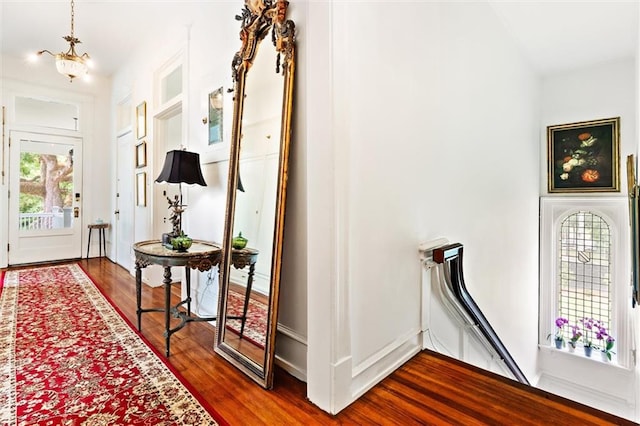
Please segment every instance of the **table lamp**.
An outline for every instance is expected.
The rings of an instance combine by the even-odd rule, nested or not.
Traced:
[[[200,167],[199,154],[183,150],[174,150],[167,152],[164,164],[162,170],[156,180],[158,182],[177,183],[179,186],[179,198],[176,194],[174,201],[167,197],[170,207],[173,211],[170,220],[173,226],[172,234],[163,234],[162,239],[163,244],[168,244],[172,237],[176,237],[180,236],[182,232],[181,219],[182,213],[186,207],[182,201],[182,184],[197,184],[202,186],[206,186]]]

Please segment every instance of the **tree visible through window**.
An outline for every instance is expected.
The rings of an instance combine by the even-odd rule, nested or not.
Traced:
[[[19,229],[48,229],[64,227],[69,227],[72,220],[71,215],[73,187],[73,151],[71,148],[66,155],[47,154],[39,152],[21,151],[20,159]]]
[[[593,213],[585,211],[580,211],[569,216],[562,222],[560,231],[558,272],[559,276],[558,295],[558,316],[567,318],[570,324],[580,324],[580,319],[591,318],[602,323],[608,329],[611,325],[611,286],[612,246],[610,226],[603,218]],[[565,328],[565,338],[569,340],[571,331]]]

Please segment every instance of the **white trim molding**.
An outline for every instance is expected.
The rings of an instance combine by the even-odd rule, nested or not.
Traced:
[[[613,196],[567,197],[550,196],[540,198],[540,267],[539,356],[540,376],[539,387],[609,412],[628,418],[635,412],[635,402],[629,399],[635,389],[637,381],[632,353],[635,349],[630,308],[631,304],[629,217],[627,197]],[[557,263],[560,226],[568,216],[580,211],[591,211],[603,218],[610,227],[611,234],[612,328],[616,341],[616,357],[612,363],[602,361],[599,353],[589,358],[585,357],[579,346],[573,354],[566,349],[555,349],[547,336],[554,333],[553,320],[556,314],[557,298]]]

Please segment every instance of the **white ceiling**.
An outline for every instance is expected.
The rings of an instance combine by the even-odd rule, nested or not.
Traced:
[[[132,54],[132,45],[143,44],[149,39],[172,28],[184,27],[190,24],[202,9],[203,4],[220,3],[224,0],[208,0],[186,1],[150,0],[133,1],[127,0],[75,0],[75,36],[83,42],[75,47],[78,53],[89,53],[96,68],[91,72],[107,76],[112,74],[124,60]],[[46,49],[55,54],[65,51],[70,47],[63,37],[70,34],[71,10],[69,0],[0,0],[0,46],[2,54],[25,58],[31,53]],[[238,0],[238,14],[242,7],[242,0]],[[235,19],[232,14],[229,19]]]
[[[635,57],[638,40],[638,0],[614,1],[555,1],[551,0],[541,1],[522,0],[512,1],[489,0],[507,28],[520,44],[525,54],[537,70],[544,74],[595,64],[625,57]]]
[[[526,0],[510,1],[488,0],[534,65],[542,74],[636,55],[638,18],[638,0],[616,1],[536,1]],[[75,34],[82,42],[78,49],[79,53],[89,52],[96,64],[95,73],[109,76],[131,53],[131,45],[145,40],[172,27],[188,25],[204,3],[220,3],[225,0],[172,1],[164,0],[129,1],[125,0],[75,0]],[[0,0],[0,47],[3,54],[20,57],[43,48],[56,53],[67,50],[68,45],[62,38],[70,33],[70,2],[57,0]],[[242,9],[243,0],[233,0],[238,2],[238,12]],[[309,0],[289,0],[293,2]]]

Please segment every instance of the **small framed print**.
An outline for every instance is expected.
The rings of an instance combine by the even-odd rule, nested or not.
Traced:
[[[146,135],[146,101],[141,102],[136,108],[136,135],[137,139],[143,139]]]
[[[208,144],[210,145],[223,142],[223,109],[224,104],[223,87],[219,87],[219,88],[208,94]]]
[[[548,189],[549,193],[619,192],[619,129],[620,117],[594,120],[567,124],[548,126],[547,131],[548,147],[547,151],[548,159]]]
[[[143,141],[137,145],[136,146],[136,156],[135,154],[136,162],[136,168],[141,168],[146,166],[147,165],[146,156],[146,143],[147,142]]]
[[[218,75],[209,75],[203,78],[200,101],[200,106],[202,113],[202,122],[204,125],[202,131],[202,144],[199,151],[202,164],[214,163],[224,161],[228,161],[230,157],[230,145],[232,125],[234,102],[234,96],[226,95],[229,91],[224,87],[232,87],[232,82],[224,83]],[[210,84],[211,80],[216,83]]]
[[[136,174],[136,202],[137,206],[146,206],[146,172],[141,172]]]

